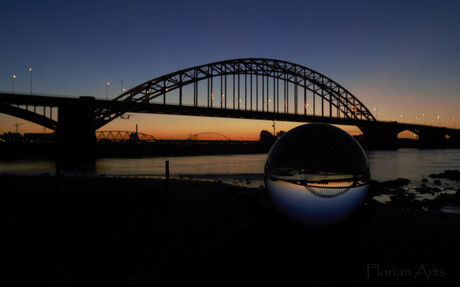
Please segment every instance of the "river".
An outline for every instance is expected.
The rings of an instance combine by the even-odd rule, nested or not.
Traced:
[[[63,174],[73,174],[93,176],[103,175],[108,176],[148,177],[162,177],[165,173],[165,161],[169,160],[170,173],[172,177],[208,179],[253,186],[263,184],[263,173],[266,154],[236,154],[232,155],[211,155],[129,158],[103,158],[97,159],[94,166],[63,170]],[[401,149],[385,151],[367,151],[372,180],[385,181],[400,178],[407,178],[414,182],[419,182],[430,174],[452,169],[460,169],[460,149]],[[0,160],[0,173],[37,175],[46,173],[55,174],[55,164],[53,160],[23,159],[19,160]]]

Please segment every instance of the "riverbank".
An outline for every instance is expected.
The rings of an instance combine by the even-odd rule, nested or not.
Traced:
[[[412,210],[396,205],[383,205],[371,200],[353,219],[337,227],[328,229],[311,229],[297,226],[280,217],[269,201],[263,189],[238,187],[217,182],[171,180],[168,184],[163,180],[155,179],[88,177],[62,177],[58,180],[52,176],[4,176],[0,177],[2,189],[0,204],[3,243],[1,249],[6,268],[2,280],[12,279],[17,285],[80,286],[91,283],[120,286],[150,286],[154,284],[187,283],[198,282],[216,285],[232,283],[302,282],[306,284],[328,286],[335,283],[351,282],[357,286],[375,285],[445,283],[460,279],[458,240],[460,236],[460,215]],[[387,188],[374,181],[372,191]]]

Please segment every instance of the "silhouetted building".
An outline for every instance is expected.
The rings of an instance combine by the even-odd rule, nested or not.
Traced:
[[[0,138],[1,138],[1,142],[21,142],[23,141],[23,137],[20,133],[16,133],[8,132],[9,133],[4,133]]]
[[[54,141],[55,137],[54,133],[25,133],[24,136],[24,140],[25,142],[38,143],[51,143]]]

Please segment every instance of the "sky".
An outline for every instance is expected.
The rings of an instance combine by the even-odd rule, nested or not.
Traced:
[[[389,120],[460,128],[460,1],[425,1],[289,1],[224,0],[220,1],[142,1],[138,0],[84,1],[15,0],[0,2],[0,91],[12,92],[14,75],[14,91],[28,93],[30,88],[31,67],[33,93],[78,96],[93,96],[100,99],[113,98],[120,94],[121,88],[129,89],[154,78],[186,68],[223,60],[239,58],[269,58],[288,61],[316,70],[339,83],[359,99],[380,120]],[[272,122],[267,121],[160,115],[133,114],[129,119],[116,119],[100,130],[134,130],[137,123],[140,132],[151,134],[158,138],[187,138],[192,134],[215,131],[234,139],[257,139],[261,129],[272,130]],[[15,123],[20,123],[19,132],[44,132],[43,128],[24,120],[0,114],[0,132],[15,132]],[[276,129],[288,130],[301,123],[276,122]],[[343,127],[356,134],[357,128]],[[112,83],[106,91],[106,82]]]

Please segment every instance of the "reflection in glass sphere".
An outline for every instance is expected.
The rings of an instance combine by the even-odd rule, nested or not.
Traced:
[[[301,224],[321,226],[334,224],[343,220],[361,205],[367,193],[370,177],[367,156],[357,141],[350,135],[341,129],[331,125],[319,123],[313,123],[299,126],[285,133],[273,146],[268,155],[265,167],[265,185],[273,201],[280,211],[293,220]]]

